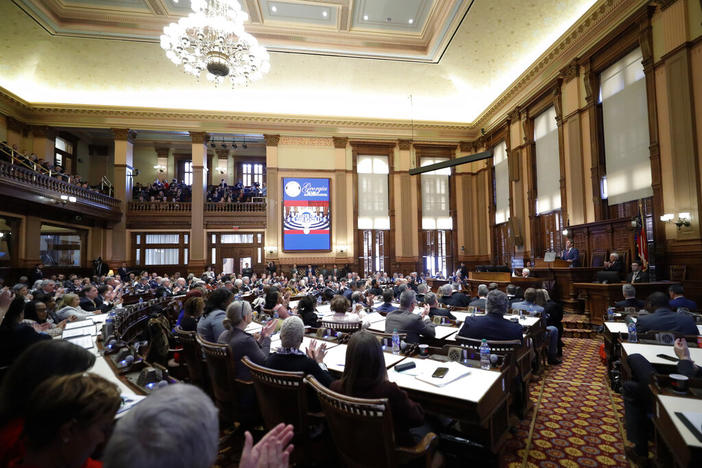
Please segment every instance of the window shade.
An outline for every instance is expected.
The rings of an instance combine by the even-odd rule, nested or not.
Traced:
[[[389,171],[388,156],[381,156],[359,155],[357,163],[358,185],[358,229],[369,229],[390,230],[388,177]]]
[[[170,265],[179,264],[179,249],[175,248],[176,249],[145,249],[145,265]]]
[[[449,179],[451,172],[450,167],[426,173],[421,174],[422,198],[422,229],[426,230],[443,229],[453,230],[452,219],[450,215],[450,202]],[[421,166],[425,166],[449,160],[446,158],[422,158],[421,162]]]
[[[506,222],[510,218],[509,195],[509,178],[507,152],[506,142],[502,142],[493,148],[493,160],[495,179],[495,202],[496,206],[495,217],[495,223],[500,224]]]
[[[534,134],[536,154],[537,197],[536,206],[537,214],[548,212],[561,208],[560,177],[560,166],[558,142],[558,130],[556,120],[556,112],[553,106],[534,118]]]
[[[600,74],[600,98],[602,103],[608,203],[612,205],[652,196],[649,142],[647,94],[645,84],[641,50],[637,48]]]

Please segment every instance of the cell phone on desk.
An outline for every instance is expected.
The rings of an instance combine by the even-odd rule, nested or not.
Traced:
[[[657,354],[657,357],[670,361],[674,362],[678,362],[679,360],[678,358],[671,356],[663,354]]]
[[[449,369],[446,367],[439,367],[432,373],[432,378],[444,378],[446,374],[447,374]]]

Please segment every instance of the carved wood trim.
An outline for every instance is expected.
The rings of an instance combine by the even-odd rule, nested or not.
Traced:
[[[265,143],[266,147],[267,146],[277,147],[280,141],[280,135],[273,135],[263,134]]]

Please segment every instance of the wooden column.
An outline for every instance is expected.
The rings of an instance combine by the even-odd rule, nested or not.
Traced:
[[[207,149],[206,145],[209,137],[205,132],[190,132],[192,144],[192,169],[193,173],[192,186],[191,223],[190,244],[187,267],[189,272],[198,275],[204,271],[207,262],[206,247],[207,246],[204,219],[204,209],[205,195],[207,188]]]
[[[356,233],[356,220],[352,214],[356,197],[348,197],[349,188],[354,193],[353,187],[349,187],[346,170],[346,150],[348,143],[348,137],[333,137],[335,163],[334,164],[335,170],[332,182],[333,200],[333,210],[336,214],[332,220],[332,233],[333,237],[331,247],[335,254],[335,260],[336,264],[347,263],[357,263],[354,242],[355,236],[349,232]],[[348,224],[350,219],[352,224]]]
[[[264,135],[266,147],[267,208],[265,242],[265,262],[278,260],[278,255],[282,247],[282,235],[280,227],[280,221],[282,217],[281,204],[281,184],[278,173],[278,146],[280,139],[280,135]]]
[[[114,137],[114,156],[115,160],[114,167],[114,195],[120,202],[120,208],[122,216],[119,222],[112,227],[112,251],[108,265],[115,270],[120,267],[122,262],[126,261],[129,257],[127,250],[128,235],[126,229],[127,205],[132,198],[133,179],[132,175],[133,167],[133,149],[136,132],[129,129],[112,129]]]

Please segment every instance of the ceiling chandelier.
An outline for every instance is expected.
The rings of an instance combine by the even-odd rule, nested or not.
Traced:
[[[243,12],[237,0],[191,0],[192,14],[164,27],[164,33],[160,38],[162,48],[166,51],[166,55],[174,64],[183,66],[184,71],[199,78],[205,72],[208,80],[220,85],[229,77],[233,88],[243,87],[260,78],[270,70],[269,56],[265,48],[259,44],[255,37],[244,30],[244,22],[248,20],[248,14]]]

